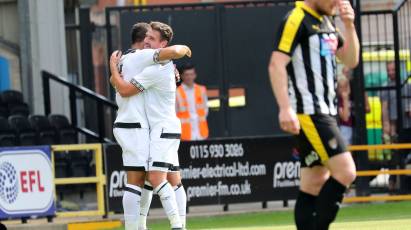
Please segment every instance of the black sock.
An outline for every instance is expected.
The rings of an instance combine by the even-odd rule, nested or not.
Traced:
[[[297,199],[295,206],[294,213],[294,219],[298,230],[315,230],[314,226],[315,222],[314,214],[315,210],[315,202],[317,197],[310,194],[304,192],[300,190]]]
[[[316,201],[316,230],[328,230],[329,226],[334,220],[336,216],[339,209],[339,206],[343,198],[343,195],[346,190],[346,186],[343,185],[336,180],[331,176],[325,183],[322,188]]]

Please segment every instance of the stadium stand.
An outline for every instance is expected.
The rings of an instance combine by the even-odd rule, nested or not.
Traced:
[[[29,108],[27,104],[23,102],[18,102],[20,103],[9,103],[8,106],[9,115],[21,115],[27,117],[29,114],[30,113]]]
[[[52,127],[53,127],[57,130],[58,142],[58,143],[63,144],[77,144],[78,142],[77,134],[75,129],[74,128],[70,123],[67,117],[63,115],[57,114],[50,114],[48,117],[50,123]]]
[[[18,138],[18,144],[21,146],[25,146],[36,145],[37,143],[37,135],[35,131],[31,126],[27,118],[27,117],[20,115],[12,115],[8,117],[9,124],[16,131]]]
[[[11,127],[8,122],[7,118],[1,117],[0,118],[0,146],[4,147],[9,146],[13,146],[17,145],[17,138],[15,132]]]
[[[7,90],[0,93],[0,116],[7,117],[10,115],[19,115],[28,116],[30,112],[29,110],[29,106],[23,100],[23,96],[21,92],[13,90]]]
[[[0,96],[3,103],[9,104],[13,104],[24,103],[23,100],[23,96],[21,92],[13,90],[7,90],[2,92],[1,92]]]
[[[59,138],[59,144],[79,144],[78,140],[77,133],[73,126],[70,123],[67,117],[63,115],[57,114],[51,114],[48,118],[51,124],[57,131],[57,135]],[[91,170],[89,166],[91,161],[91,154],[81,151],[75,151],[71,152],[69,157],[70,165],[70,176],[75,177],[83,177],[89,175]]]
[[[50,145],[57,144],[57,138],[56,131],[51,125],[47,117],[42,115],[30,115],[29,117],[29,121],[31,125],[31,126],[38,134],[38,144],[43,145]]]
[[[7,105],[2,103],[1,98],[0,99],[0,117],[5,118],[9,117],[8,116],[8,110]]]
[[[5,147],[21,146],[40,145],[69,144],[79,144],[77,132],[66,116],[59,114],[50,114],[48,117],[43,115],[30,115],[30,111],[28,105],[24,102],[22,93],[14,90],[7,90],[0,93],[0,146]],[[55,176],[58,178],[74,176],[79,177],[90,175],[93,168],[90,167],[91,155],[85,152],[79,151],[55,154]]]

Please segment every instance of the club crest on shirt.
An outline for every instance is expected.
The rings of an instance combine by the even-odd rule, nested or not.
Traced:
[[[321,46],[320,55],[323,56],[335,55],[338,45],[338,40],[335,34],[327,34],[325,33],[321,35],[321,40],[320,38]]]
[[[306,159],[304,159],[307,166],[309,166],[316,161],[319,160],[319,156],[315,151],[311,151],[311,153],[304,158]]]
[[[332,149],[336,149],[337,147],[337,142],[336,138],[333,138],[329,140],[328,143],[330,148]]]

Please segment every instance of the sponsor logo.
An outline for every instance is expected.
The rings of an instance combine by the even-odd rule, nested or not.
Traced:
[[[19,191],[19,183],[17,175],[17,172],[13,165],[9,162],[3,162],[0,166],[0,197],[3,202],[10,204],[14,203],[16,201]]]
[[[320,159],[318,154],[314,151],[310,151],[312,152],[304,158],[306,159],[304,159],[307,166],[309,166],[315,162],[316,161]]]
[[[335,138],[333,138],[328,141],[328,145],[329,145],[331,149],[336,149],[338,144],[337,143],[337,139]]]
[[[321,49],[320,52],[321,56],[325,56],[334,55],[336,52],[338,45],[338,41],[337,37],[333,34],[323,34],[321,40],[320,39],[321,43],[320,45]]]
[[[115,197],[122,197],[124,192],[123,189],[125,186],[127,182],[126,173],[125,171],[118,171],[116,170],[112,172],[110,176],[109,187],[109,196],[110,198]]]
[[[278,162],[274,165],[273,180],[273,188],[279,188],[292,187],[299,186],[300,182],[300,162],[296,161],[289,161],[287,162]]]
[[[49,210],[54,201],[53,184],[53,179],[50,159],[43,151],[35,149],[31,150],[22,150],[4,151],[0,153],[0,210],[7,214],[26,214],[43,213]]]

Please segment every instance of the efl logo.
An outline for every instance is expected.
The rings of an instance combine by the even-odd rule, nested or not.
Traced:
[[[3,162],[0,166],[0,197],[2,201],[7,203],[10,204],[14,203],[18,195],[19,189],[19,185],[18,180],[17,173],[15,169],[11,163],[7,162]]]
[[[0,210],[8,214],[33,213],[39,213],[47,211],[53,203],[53,180],[50,160],[45,153],[39,150],[14,150],[10,151],[4,151],[0,153]]]

